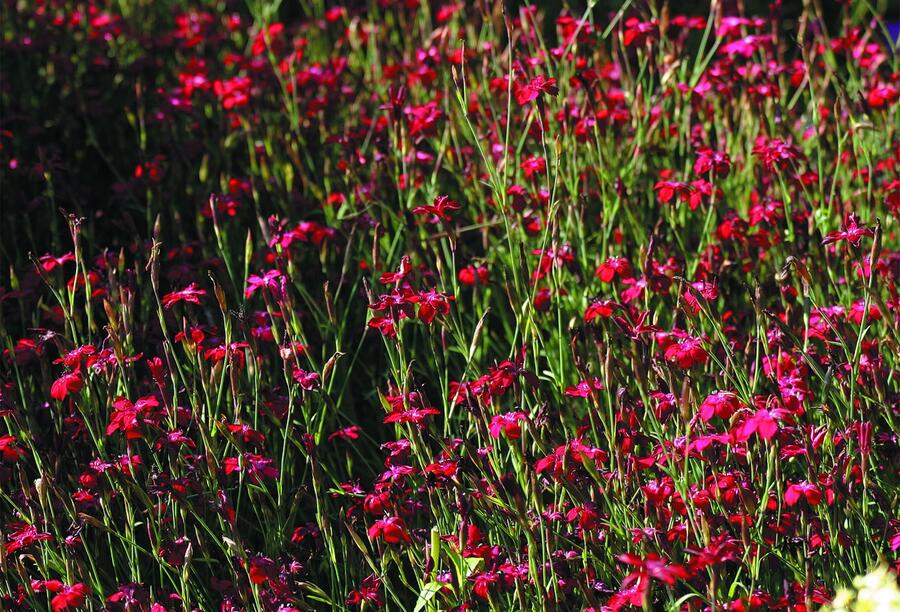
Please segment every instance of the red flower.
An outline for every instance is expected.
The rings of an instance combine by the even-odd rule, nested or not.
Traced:
[[[490,276],[487,268],[483,266],[476,267],[473,265],[469,265],[459,271],[458,276],[459,282],[464,285],[471,286],[476,284],[486,285]]]
[[[626,47],[636,42],[640,44],[657,35],[659,28],[658,23],[655,19],[644,23],[635,17],[630,17],[625,23],[626,28],[623,38],[623,42]]]
[[[526,178],[530,178],[536,174],[543,174],[546,170],[546,162],[544,158],[539,156],[531,156],[526,158],[521,162],[520,166],[524,172]]]
[[[611,282],[617,275],[622,278],[630,278],[633,274],[630,263],[625,257],[610,257],[596,269],[595,274],[602,282],[607,283]]]
[[[50,272],[57,267],[65,264],[66,263],[75,261],[75,256],[71,251],[63,255],[58,257],[50,254],[46,254],[40,257],[39,261],[44,271]]]
[[[152,413],[152,409],[158,407],[159,403],[154,396],[144,396],[134,403],[123,397],[117,398],[113,403],[114,410],[111,415],[109,424],[106,430],[106,435],[111,435],[117,431],[125,431],[128,440],[141,439],[142,437],[140,426],[143,421],[153,421],[157,419]]]
[[[706,350],[702,346],[702,342],[700,338],[689,337],[680,340],[666,348],[665,353],[665,359],[671,363],[675,363],[683,369],[688,369],[696,365],[701,365],[705,364],[708,357]]]
[[[599,378],[595,377],[591,381],[584,380],[580,381],[578,385],[566,388],[564,394],[568,396],[586,398],[590,396],[593,390],[601,390],[605,388]]]
[[[724,178],[728,176],[731,168],[731,160],[727,153],[714,150],[708,147],[700,148],[696,153],[697,157],[693,169],[696,174],[702,177],[706,177],[712,172],[719,178]]]
[[[170,293],[164,296],[161,301],[163,306],[168,310],[177,303],[181,301],[196,304],[200,304],[200,297],[206,295],[206,291],[198,288],[196,283],[193,282],[189,285],[181,290]]]
[[[432,290],[422,292],[417,295],[409,296],[407,301],[419,304],[417,316],[423,322],[430,325],[438,313],[445,316],[449,314],[450,309],[449,302],[454,300],[456,297],[443,294]]]
[[[547,77],[542,75],[538,75],[525,85],[516,84],[515,95],[517,101],[519,105],[523,106],[536,99],[543,93],[554,97],[558,95],[559,90],[556,84],[556,79]]]
[[[756,413],[747,419],[740,425],[735,430],[736,439],[741,442],[749,440],[753,433],[757,433],[763,440],[769,440],[778,432],[778,422],[790,414],[784,409],[775,409],[771,410],[763,408],[756,411]]]
[[[809,482],[801,482],[789,485],[784,494],[784,500],[787,506],[791,507],[797,504],[801,499],[805,498],[807,502],[810,506],[815,506],[822,501],[822,492],[816,485]]]
[[[275,467],[272,459],[251,453],[244,453],[242,458],[234,457],[227,457],[224,461],[224,473],[227,475],[236,472],[246,471],[250,482],[254,484],[259,484],[263,478],[277,479],[279,475],[279,470]]]
[[[868,228],[859,225],[859,219],[854,213],[850,213],[847,218],[840,231],[831,232],[822,242],[822,245],[828,245],[842,240],[846,240],[854,247],[859,247],[860,241],[863,236],[874,237],[874,231]]]
[[[435,223],[439,220],[446,222],[453,221],[447,212],[451,211],[458,210],[462,207],[456,205],[456,200],[450,200],[448,196],[439,196],[434,199],[432,204],[415,207],[412,212],[415,214],[426,215],[432,215],[430,222]]]
[[[407,255],[402,256],[398,271],[396,272],[387,272],[381,275],[380,282],[385,285],[397,283],[405,279],[409,274],[411,270],[410,259]]]
[[[362,430],[359,426],[349,426],[341,429],[329,434],[328,439],[330,442],[336,439],[351,440],[355,440],[359,438]]]
[[[501,432],[505,434],[508,439],[513,440],[519,439],[521,435],[521,428],[518,421],[527,419],[527,415],[523,412],[517,411],[497,415],[492,418],[489,429],[490,435],[495,438],[500,438]]]
[[[13,523],[6,526],[7,529],[16,529],[9,534],[9,541],[5,544],[6,553],[9,554],[40,541],[48,541],[54,539],[50,533],[43,532],[39,532],[35,526],[21,523]]]
[[[86,597],[90,594],[90,590],[88,586],[82,583],[77,583],[72,586],[61,584],[57,590],[57,584],[50,585],[51,582],[55,583],[60,581],[48,581],[47,590],[57,593],[51,600],[51,605],[53,612],[58,612],[66,610],[73,610],[84,606]]]
[[[406,530],[406,526],[402,518],[398,517],[388,517],[375,521],[368,531],[369,539],[374,540],[380,538],[389,544],[397,544],[401,542],[411,543],[410,537]]]
[[[752,150],[752,154],[761,160],[765,169],[769,171],[777,169],[782,170],[787,168],[794,161],[802,158],[802,153],[794,146],[779,139],[773,139],[767,142],[763,137],[757,141],[757,143]]]
[[[80,392],[83,386],[83,380],[79,371],[74,371],[63,375],[54,382],[51,387],[51,397],[59,401],[64,400],[67,395]]]
[[[357,605],[361,604],[365,601],[371,602],[379,607],[384,604],[379,592],[381,587],[381,582],[377,575],[373,574],[363,580],[358,590],[352,590],[345,600],[345,605]]]
[[[661,203],[668,203],[677,195],[679,201],[688,203],[691,210],[696,209],[701,202],[701,195],[695,187],[689,184],[683,182],[670,180],[660,180],[654,186],[654,190],[657,194]]]
[[[320,384],[319,378],[319,374],[312,372],[308,372],[300,368],[295,368],[292,375],[295,382],[299,384],[301,388],[307,391],[312,391],[318,388]]]
[[[590,322],[599,317],[606,318],[610,317],[619,305],[611,300],[605,299],[600,299],[593,302],[588,306],[583,317],[585,322]]]
[[[24,455],[24,451],[16,446],[17,440],[16,436],[5,434],[0,436],[0,457],[9,462],[16,462]]]
[[[715,415],[727,421],[740,407],[740,402],[734,393],[723,391],[719,391],[707,396],[701,405],[699,415],[704,422],[709,422]]]
[[[277,568],[274,562],[269,558],[262,556],[255,556],[250,558],[250,566],[248,572],[250,580],[253,584],[260,585],[268,581],[277,577]]]
[[[668,563],[655,553],[648,553],[646,557],[642,558],[630,553],[626,553],[616,557],[620,561],[636,568],[622,580],[622,588],[617,595],[610,599],[611,608],[618,610],[625,603],[640,607],[645,603],[645,597],[651,587],[651,578],[670,586],[674,585],[679,579],[685,580],[689,578],[690,574],[683,566]]]
[[[384,423],[412,423],[420,426],[428,416],[440,414],[440,411],[432,407],[424,407],[422,408],[411,408],[407,410],[395,410],[389,413],[384,419]]]

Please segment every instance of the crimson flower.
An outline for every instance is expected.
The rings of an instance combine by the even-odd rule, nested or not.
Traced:
[[[794,161],[802,158],[802,153],[794,146],[779,139],[773,139],[767,142],[763,139],[760,139],[752,150],[752,154],[760,160],[767,171],[771,171],[776,169],[781,170],[785,169]]]
[[[249,564],[248,575],[250,580],[253,584],[260,585],[265,583],[270,580],[277,578],[278,570],[273,560],[261,555],[255,555],[249,558]]]
[[[117,431],[124,431],[128,440],[141,439],[142,435],[140,429],[141,422],[145,420],[153,420],[152,409],[158,407],[158,400],[152,396],[145,396],[133,403],[125,397],[118,397],[113,403],[114,410],[111,415],[109,424],[106,430],[106,435],[111,435]]]
[[[741,557],[742,550],[740,542],[727,534],[722,534],[711,538],[710,544],[699,550],[687,549],[685,551],[695,556],[691,560],[690,565],[691,569],[695,571],[704,569],[711,566],[717,566],[729,561],[733,561]]]
[[[735,434],[737,441],[743,442],[749,440],[753,433],[757,433],[762,440],[769,440],[778,432],[778,422],[789,416],[789,412],[783,409],[773,409],[771,410],[763,408],[758,410],[735,429]]]
[[[83,379],[79,371],[76,371],[64,374],[53,383],[51,387],[51,394],[52,398],[61,401],[69,394],[78,393],[83,386]]]
[[[456,206],[457,202],[454,200],[450,200],[448,196],[441,196],[435,198],[432,204],[414,207],[412,213],[422,215],[432,215],[430,222],[435,223],[439,220],[449,223],[453,220],[449,215],[449,211],[459,210],[461,206]]]
[[[227,425],[229,432],[245,444],[260,447],[265,443],[265,436],[245,423],[235,423]]]
[[[696,365],[702,365],[706,363],[708,356],[707,352],[702,346],[702,342],[700,338],[689,337],[680,340],[670,345],[665,351],[665,359],[671,363],[675,363],[683,369],[688,369]]]
[[[484,266],[479,266],[469,265],[459,270],[458,279],[461,284],[469,286],[472,286],[476,284],[487,285],[489,278],[489,270]]]
[[[168,432],[157,440],[154,446],[155,451],[161,450],[163,447],[175,450],[183,445],[191,449],[195,448],[196,444],[192,439],[187,436],[180,430],[174,430]]]
[[[803,482],[795,483],[788,486],[785,492],[784,497],[786,505],[790,507],[796,505],[800,500],[805,498],[807,502],[810,506],[815,506],[822,501],[822,493],[818,486],[809,482]]]
[[[227,457],[224,461],[224,473],[227,475],[236,472],[246,471],[250,482],[254,484],[259,484],[263,478],[277,479],[279,475],[279,470],[275,467],[273,459],[250,453],[244,453],[242,458],[234,457]]]
[[[380,279],[379,279],[382,284],[393,284],[401,281],[411,272],[410,258],[405,255],[402,258],[397,272],[387,272],[381,275]]]
[[[601,390],[605,388],[599,378],[595,377],[591,380],[582,380],[577,385],[566,388],[564,394],[568,396],[586,398],[590,396],[593,390]]]
[[[649,577],[660,581],[670,586],[674,585],[678,579],[687,579],[690,575],[684,567],[676,564],[669,564],[656,553],[648,553],[646,557],[641,558],[631,553],[624,553],[616,558],[622,562],[638,568],[624,579],[623,584],[630,584],[641,578]]]
[[[740,402],[735,394],[727,391],[718,391],[705,398],[700,407],[700,418],[705,422],[709,422],[715,415],[727,421],[740,407]]]
[[[345,600],[345,605],[358,605],[367,601],[372,603],[379,608],[383,605],[383,600],[380,594],[381,581],[374,573],[363,580],[358,590],[352,590]]]
[[[633,274],[630,262],[625,257],[610,257],[597,268],[595,272],[595,276],[605,283],[610,283],[617,275],[622,278],[630,278]]]
[[[371,319],[368,323],[368,327],[379,330],[385,338],[392,338],[396,337],[396,328],[394,323],[390,318],[377,316]]]
[[[563,476],[569,476],[575,464],[583,464],[585,459],[591,459],[597,462],[605,462],[608,458],[608,454],[601,449],[588,446],[579,439],[575,439],[566,444],[557,446],[551,454],[535,462],[535,472],[540,473],[548,469],[552,469],[554,477],[559,478]],[[565,465],[566,471],[562,471]]]
[[[616,302],[606,299],[600,299],[592,302],[587,308],[584,315],[584,322],[590,322],[599,317],[604,318],[608,318],[614,313],[615,309],[620,307]]]
[[[696,174],[704,178],[712,172],[719,178],[724,178],[728,176],[731,168],[731,160],[727,153],[714,150],[708,147],[702,147],[696,153],[697,157],[693,169]]]
[[[499,438],[503,432],[509,440],[514,440],[519,439],[521,435],[521,428],[518,421],[526,420],[527,416],[524,412],[518,411],[495,415],[491,421],[489,428],[490,435],[495,438]]]
[[[44,271],[49,272],[56,268],[65,264],[66,263],[75,261],[75,257],[72,252],[68,252],[58,257],[50,254],[45,254],[39,258],[39,262]]]
[[[41,541],[48,541],[53,539],[52,534],[45,532],[39,532],[35,526],[22,523],[12,523],[6,527],[16,529],[9,534],[9,541],[5,544],[6,553],[10,554],[20,549]]]
[[[537,75],[526,84],[516,84],[515,95],[518,105],[523,106],[536,99],[543,93],[555,97],[559,94],[559,90],[556,83],[556,79],[547,77],[543,75]]]
[[[430,325],[438,314],[445,316],[449,314],[450,309],[449,302],[454,300],[455,296],[445,295],[432,289],[409,297],[408,301],[419,304],[417,316],[423,322]]]
[[[16,446],[17,440],[16,436],[5,434],[0,436],[0,455],[6,462],[16,462],[24,455],[24,451]]]
[[[333,432],[327,438],[330,442],[336,439],[351,440],[355,440],[359,438],[362,430],[359,426],[349,426]]]
[[[198,288],[196,283],[194,282],[181,290],[170,293],[164,296],[161,301],[165,309],[169,309],[179,302],[184,302],[196,304],[200,304],[200,297],[206,295],[206,291]]]
[[[420,426],[428,416],[440,414],[440,411],[432,407],[424,407],[422,408],[412,408],[405,410],[394,410],[384,417],[384,423],[412,423]]]
[[[640,44],[657,35],[659,30],[659,25],[657,20],[643,22],[635,17],[630,17],[625,23],[626,29],[623,36],[623,42],[626,47],[636,42]]]
[[[375,521],[368,531],[368,535],[371,540],[382,539],[389,544],[397,544],[401,542],[411,543],[410,537],[406,530],[406,526],[402,518],[398,517],[386,517],[386,518]]]
[[[543,157],[537,156],[530,156],[523,160],[520,165],[524,173],[526,178],[531,178],[536,174],[543,174],[546,170],[546,161]]]
[[[308,372],[300,368],[295,368],[292,375],[294,381],[298,383],[303,390],[312,391],[318,388],[320,384],[319,379],[319,374],[312,372]]]
[[[854,247],[859,247],[860,241],[863,236],[874,237],[874,231],[864,226],[860,226],[858,216],[851,212],[847,218],[840,231],[831,232],[822,242],[822,246],[838,242],[842,240],[846,240]]]
[[[51,600],[51,607],[54,612],[59,612],[67,610],[73,610],[84,606],[86,598],[90,593],[90,588],[86,585],[82,583],[78,583],[71,585],[67,585],[58,580],[49,580],[45,581],[33,581],[32,588],[37,592],[45,590],[55,594]]]

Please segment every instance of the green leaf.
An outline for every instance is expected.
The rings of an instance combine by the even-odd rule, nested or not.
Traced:
[[[425,584],[419,594],[416,604],[414,608],[414,612],[421,612],[442,588],[446,586],[444,583],[432,581]]]

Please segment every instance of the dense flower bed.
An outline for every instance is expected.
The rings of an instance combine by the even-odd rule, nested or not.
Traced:
[[[877,7],[850,1],[823,15],[819,3],[775,3],[747,16],[737,2],[714,2],[687,16],[662,1],[549,11],[485,1],[239,2],[9,0],[2,3],[0,295],[0,602],[8,609],[225,610],[391,609],[396,610],[812,610],[879,564],[896,580],[900,542],[900,295],[900,104],[900,66]]]

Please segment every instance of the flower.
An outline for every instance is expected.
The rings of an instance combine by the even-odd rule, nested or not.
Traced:
[[[527,419],[527,415],[523,412],[517,411],[502,414],[492,417],[489,428],[490,435],[495,438],[500,438],[501,433],[505,434],[508,439],[513,440],[519,439],[521,435],[521,428],[518,422]]]
[[[618,304],[611,300],[605,299],[600,299],[592,302],[586,309],[583,317],[585,322],[590,322],[599,317],[602,318],[609,318],[616,311],[614,310],[621,307]]]
[[[704,422],[708,422],[715,416],[727,421],[740,408],[741,404],[737,397],[734,393],[725,391],[718,391],[707,396],[701,404],[699,413],[700,417]]]
[[[822,492],[817,486],[809,482],[802,482],[789,485],[785,492],[784,497],[785,502],[788,507],[795,506],[801,499],[805,499],[810,506],[816,506],[822,499]]]
[[[697,158],[693,166],[694,173],[702,177],[706,177],[712,172],[719,178],[726,178],[730,172],[731,166],[731,160],[727,153],[714,150],[708,147],[702,147],[696,151]]]
[[[743,421],[735,430],[736,440],[743,442],[748,440],[756,432],[762,440],[769,440],[778,432],[778,422],[790,414],[784,409],[770,409],[763,408],[758,410],[750,417]]]
[[[250,483],[259,484],[263,478],[276,479],[279,477],[279,471],[274,465],[274,460],[263,456],[251,453],[245,453],[240,457],[226,457],[223,464],[225,474],[228,475],[237,472],[247,472]]]
[[[595,272],[595,276],[605,283],[610,283],[617,275],[621,278],[630,278],[633,274],[630,262],[625,257],[610,257],[599,266]]]
[[[164,296],[161,301],[165,309],[171,309],[176,303],[183,302],[195,304],[200,304],[200,297],[206,295],[206,291],[198,288],[196,283],[192,282],[188,286],[181,290],[172,292]]]
[[[604,389],[604,385],[599,378],[595,377],[589,381],[585,380],[580,381],[576,386],[571,386],[566,388],[564,393],[566,396],[586,398],[590,396],[593,392],[593,390],[600,390]]]
[[[400,542],[411,543],[411,539],[406,530],[406,526],[402,518],[398,517],[386,517],[386,518],[375,521],[368,531],[368,535],[371,540],[382,539],[389,544],[399,544]]]
[[[829,233],[827,237],[822,242],[823,246],[844,240],[848,241],[853,247],[859,247],[861,238],[865,236],[870,237],[874,237],[874,231],[859,224],[859,219],[854,213],[850,213],[841,230]]]
[[[706,363],[708,356],[707,352],[702,346],[702,340],[699,338],[688,337],[680,340],[672,344],[665,349],[665,357],[668,362],[677,364],[681,369],[688,369],[697,365],[702,365]]]
[[[17,447],[17,439],[15,435],[4,434],[0,436],[0,457],[7,462],[13,463],[17,461],[24,455],[24,451]]]
[[[417,316],[423,322],[430,325],[438,314],[446,316],[450,311],[450,307],[449,302],[455,300],[454,296],[442,294],[432,289],[406,298],[411,302],[419,305]]]
[[[51,387],[51,398],[61,401],[70,394],[78,393],[82,389],[84,382],[80,372],[76,371],[64,374],[56,380],[54,382]]]
[[[558,96],[559,90],[556,84],[556,79],[547,77],[543,75],[537,75],[524,85],[517,83],[515,87],[515,95],[517,103],[521,106],[523,106],[534,100],[538,99],[541,94],[545,94],[554,97]]]
[[[281,283],[283,276],[279,270],[272,269],[265,272],[263,276],[251,275],[247,278],[247,286],[244,292],[245,298],[249,298],[259,289],[263,288],[268,290],[277,295],[282,286]]]
[[[9,554],[38,542],[52,540],[53,536],[49,533],[45,532],[39,532],[36,526],[22,523],[14,523],[7,526],[7,529],[13,529],[8,535],[8,541],[5,546],[6,553]]]
[[[767,171],[782,170],[788,168],[791,163],[802,158],[802,153],[794,146],[779,139],[774,139],[767,141],[761,136],[752,150],[752,154],[760,160]]]
[[[430,222],[435,223],[442,221],[448,223],[452,221],[452,216],[451,218],[448,212],[458,210],[462,207],[456,205],[456,200],[450,200],[448,196],[437,196],[431,205],[424,205],[415,207],[412,212],[419,215],[432,215]]]

